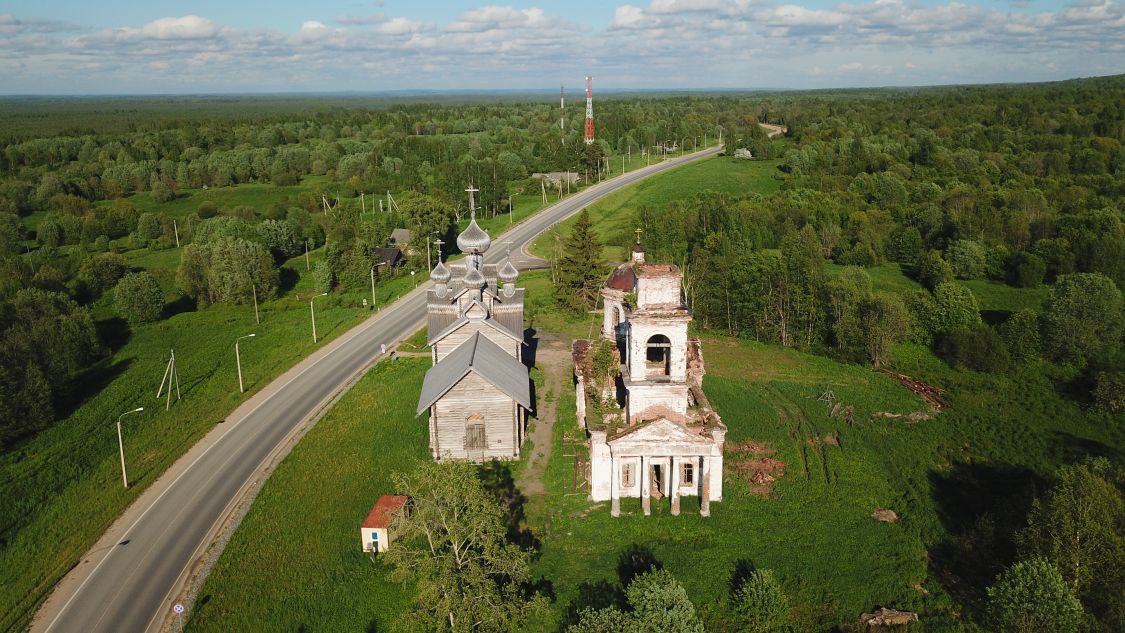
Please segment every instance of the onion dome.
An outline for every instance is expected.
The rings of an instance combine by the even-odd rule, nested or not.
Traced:
[[[475,268],[471,268],[466,274],[463,279],[463,283],[470,288],[481,288],[486,284],[486,280],[482,273]]]
[[[518,279],[519,271],[515,268],[510,259],[505,262],[505,263],[499,270],[497,274],[500,281],[506,284],[513,283]]]
[[[440,260],[430,273],[430,279],[436,283],[443,284],[448,283],[450,280],[452,275],[449,269]]]
[[[467,228],[458,236],[456,241],[459,249],[463,253],[483,253],[488,250],[491,243],[490,238],[486,232],[477,225],[474,217]]]

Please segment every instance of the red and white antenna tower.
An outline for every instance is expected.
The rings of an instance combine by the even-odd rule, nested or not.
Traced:
[[[591,144],[594,142],[594,125],[592,101],[592,77],[586,76],[586,101],[585,124],[585,144]]]

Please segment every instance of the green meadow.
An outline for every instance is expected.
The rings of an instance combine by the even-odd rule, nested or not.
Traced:
[[[643,208],[662,207],[673,201],[690,198],[700,192],[711,191],[740,195],[752,192],[764,195],[776,191],[780,185],[777,168],[779,160],[745,161],[723,156],[715,156],[673,169],[656,178],[647,179],[607,196],[588,208],[595,232],[603,240],[605,258],[610,261],[621,261],[625,259],[625,246],[632,240],[636,212]],[[528,250],[534,254],[550,260],[553,256],[557,240],[569,232],[575,220],[572,218],[557,225],[537,239]]]

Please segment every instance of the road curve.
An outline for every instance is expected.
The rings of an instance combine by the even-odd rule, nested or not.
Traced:
[[[159,631],[172,617],[173,598],[179,593],[196,563],[249,487],[260,484],[263,470],[301,428],[379,358],[380,345],[392,346],[424,326],[426,283],[309,356],[245,402],[147,488],[60,583],[36,615],[30,631],[55,633],[86,632],[126,633]],[[596,184],[537,213],[493,240],[494,247],[486,254],[486,262],[495,263],[505,256],[504,241],[510,241],[513,261],[521,270],[539,266],[542,262],[528,255],[524,247],[540,233],[601,197],[658,172],[720,152],[716,147],[664,161]]]

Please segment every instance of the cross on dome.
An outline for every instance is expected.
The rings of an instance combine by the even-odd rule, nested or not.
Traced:
[[[474,193],[481,191],[474,186],[471,183],[465,191],[469,194],[469,200],[471,217],[475,219],[475,200]]]

